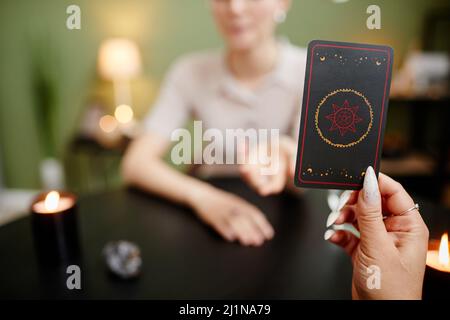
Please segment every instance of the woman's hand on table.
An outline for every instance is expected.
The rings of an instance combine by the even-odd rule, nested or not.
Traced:
[[[240,174],[244,181],[261,195],[265,196],[282,192],[285,188],[289,181],[293,181],[295,170],[296,143],[292,138],[285,136],[280,138],[280,145],[273,145],[272,148],[278,148],[278,150],[270,150],[267,153],[267,144],[259,145],[255,148],[249,150],[246,148],[245,152],[247,161],[251,158],[256,159],[257,163],[248,163],[240,165]],[[269,155],[268,164],[261,163],[258,151],[264,155]]]
[[[258,208],[241,198],[233,194],[208,186],[191,197],[190,205],[200,219],[215,230],[224,238],[229,241],[239,241],[242,245],[249,246],[259,246],[274,236],[274,230],[264,215]]]
[[[360,239],[346,231],[327,231],[326,239],[340,246],[351,256],[353,265],[352,295],[354,299],[421,299],[429,232],[418,210],[406,211],[414,206],[413,200],[400,184],[389,177],[380,173],[378,181],[372,168],[370,166],[366,172],[363,189],[359,192],[355,190],[334,224],[352,223],[360,232]],[[380,281],[379,289],[370,284],[376,271],[379,271]],[[383,219],[383,211],[387,217]]]

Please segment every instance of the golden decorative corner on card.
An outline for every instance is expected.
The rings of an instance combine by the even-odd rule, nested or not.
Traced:
[[[353,89],[345,88],[341,88],[343,89],[338,89],[331,92],[326,95],[320,102],[317,107],[315,115],[315,127],[319,135],[323,141],[332,146],[338,148],[346,148],[354,146],[362,141],[366,138],[370,131],[372,127],[373,123],[373,111],[372,106],[366,97],[361,93]],[[321,108],[328,99],[339,93],[352,93],[358,96],[363,100],[367,107],[369,111],[370,119],[367,129],[364,134],[357,139],[346,144],[334,142],[329,139],[325,137],[322,131],[319,126],[319,114]]]

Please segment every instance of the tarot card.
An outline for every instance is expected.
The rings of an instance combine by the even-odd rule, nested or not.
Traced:
[[[388,104],[393,58],[393,49],[387,46],[314,40],[309,44],[307,61],[297,157],[295,183],[298,187],[305,187],[335,189],[361,189],[365,172],[368,166],[372,166],[378,176]]]

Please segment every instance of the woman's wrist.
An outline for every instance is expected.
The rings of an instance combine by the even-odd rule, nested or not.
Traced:
[[[209,194],[217,190],[217,189],[205,182],[201,181],[196,181],[194,185],[188,188],[186,195],[185,201],[185,205],[193,209],[197,206],[200,201],[205,197],[205,195]]]

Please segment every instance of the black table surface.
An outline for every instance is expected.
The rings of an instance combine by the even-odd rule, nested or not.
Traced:
[[[0,228],[0,298],[74,298],[113,299],[248,299],[351,299],[351,278],[352,272],[350,260],[339,248],[323,240],[326,219],[329,211],[326,199],[327,190],[307,190],[301,197],[285,194],[263,198],[258,196],[243,183],[236,179],[217,179],[210,182],[214,185],[237,194],[255,204],[266,214],[276,233],[274,239],[257,248],[240,246],[236,243],[227,243],[196,218],[190,210],[135,190],[124,189],[80,197],[78,201],[78,218],[82,259],[80,263],[82,284],[81,290],[56,289],[64,285],[67,275],[62,275],[59,283],[44,281],[36,259],[30,217],[25,217]],[[129,240],[140,246],[143,262],[140,278],[130,281],[116,279],[108,273],[101,253],[105,244],[112,240]]]

